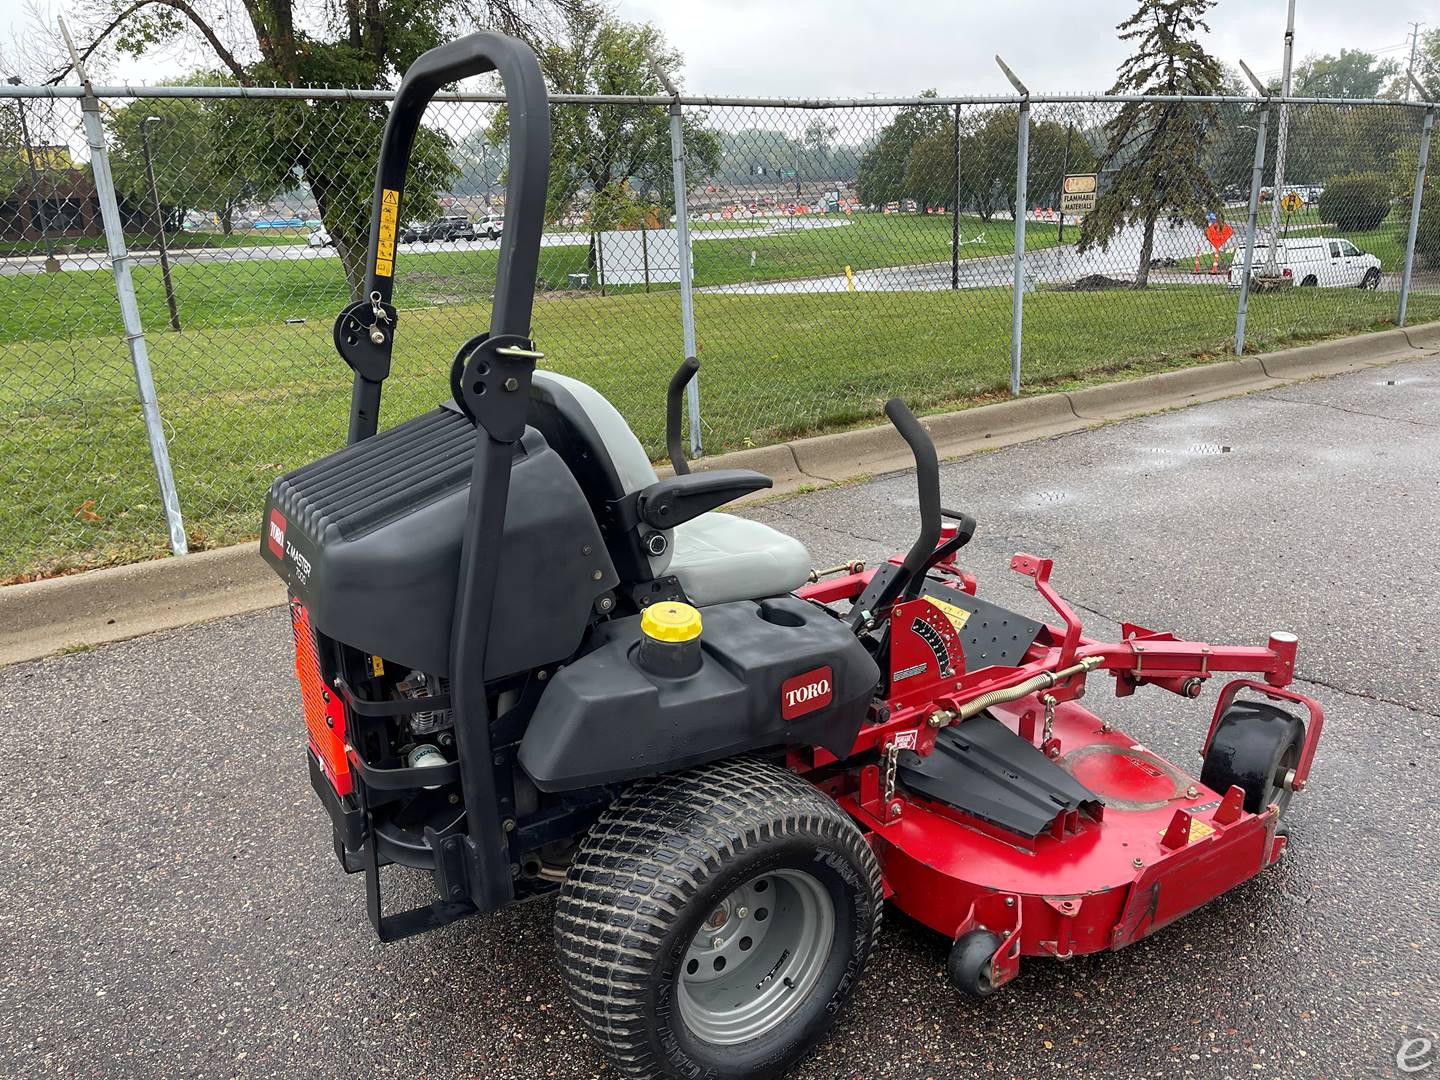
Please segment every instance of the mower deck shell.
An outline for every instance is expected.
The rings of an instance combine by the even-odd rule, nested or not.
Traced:
[[[1101,816],[1073,815],[1032,840],[1000,830],[947,805],[897,791],[900,810],[883,819],[861,789],[841,797],[841,803],[868,832],[882,865],[893,905],[952,940],[974,928],[1001,934],[1012,971],[996,966],[996,984],[1014,976],[1013,965],[1020,955],[1068,956],[1117,949],[1143,938],[1261,872],[1277,860],[1284,846],[1272,807],[1258,816],[1239,809],[1236,799],[1210,789],[1077,704],[1064,703],[1055,710],[1054,736],[1065,750],[1057,761],[1105,801]],[[991,712],[1018,733],[1039,703],[1024,699]]]

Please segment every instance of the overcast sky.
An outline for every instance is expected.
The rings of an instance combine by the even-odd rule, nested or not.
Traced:
[[[1032,90],[1075,91],[1107,90],[1127,50],[1113,28],[1135,10],[1134,0],[946,0],[941,3],[883,0],[620,0],[617,11],[627,19],[653,21],[684,54],[686,88],[693,93],[781,96],[848,96],[912,94],[931,86],[943,94],[1004,93],[1011,89],[992,59],[998,52]],[[1440,6],[1420,0],[1297,0],[1296,57],[1358,47],[1407,60],[1409,20],[1440,22]],[[1281,69],[1286,3],[1282,0],[1221,0],[1211,12],[1208,48],[1231,66],[1241,57],[1260,75]]]
[[[625,19],[654,22],[685,57],[684,80],[688,91],[699,94],[804,97],[911,95],[931,86],[943,94],[1006,93],[1010,89],[991,58],[998,52],[1035,91],[1096,91],[1108,89],[1125,50],[1113,27],[1135,9],[1132,0],[854,0],[615,0],[616,11]],[[1424,0],[1298,0],[1296,57],[1359,47],[1405,62],[1411,19],[1440,24],[1440,7]],[[1230,65],[1243,57],[1262,77],[1280,70],[1286,0],[1221,0],[1210,15],[1209,49]],[[118,61],[110,76],[148,82],[184,71],[185,58],[161,54],[144,61]],[[0,0],[0,48],[9,56],[8,40],[25,21],[24,0]]]

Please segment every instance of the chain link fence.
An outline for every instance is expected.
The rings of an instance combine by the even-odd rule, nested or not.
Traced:
[[[663,451],[663,391],[689,348],[680,284],[683,249],[693,260],[693,350],[700,360],[698,441],[709,454],[874,420],[889,395],[929,410],[1396,323],[1402,301],[1412,322],[1440,316],[1440,199],[1414,199],[1430,112],[1406,104],[1041,98],[832,102],[687,101],[679,111],[686,217],[678,221],[669,99],[557,99],[552,105],[552,177],[533,328],[549,367],[591,382],[614,402],[657,458]],[[107,243],[102,176],[75,91],[0,87],[0,376],[0,499],[0,581],[158,555],[173,548],[137,383],[137,339],[148,362],[186,545],[193,550],[252,537],[272,477],[343,443],[350,379],[331,342],[332,322],[362,274],[373,169],[388,106],[387,94],[168,88],[97,92],[117,219]],[[505,110],[495,99],[459,95],[436,99],[427,113],[403,209],[395,295],[401,314],[381,425],[408,418],[448,396],[449,363],[459,345],[487,325],[504,222]],[[1150,212],[1135,176],[1167,125],[1195,140],[1197,168],[1159,174],[1164,196]],[[113,255],[122,240],[143,339],[123,321]],[[1413,205],[1420,236],[1411,286],[1403,293]],[[1210,206],[1215,220],[1173,212],[1172,205]],[[1283,180],[1274,179],[1280,130],[1287,132]]]

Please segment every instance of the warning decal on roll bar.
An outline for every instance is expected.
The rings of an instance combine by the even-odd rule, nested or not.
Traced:
[[[375,273],[380,276],[392,277],[395,242],[398,223],[399,191],[387,188],[382,190],[382,200],[379,235],[377,247]]]

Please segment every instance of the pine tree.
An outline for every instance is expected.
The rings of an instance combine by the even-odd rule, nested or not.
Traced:
[[[1102,162],[1102,190],[1095,210],[1086,216],[1081,232],[1080,251],[1096,246],[1103,248],[1127,225],[1142,224],[1143,237],[1135,288],[1146,288],[1156,223],[1163,218],[1176,225],[1186,220],[1204,226],[1206,212],[1219,209],[1220,197],[1204,165],[1207,144],[1216,136],[1219,116],[1214,103],[1147,101],[1125,103],[1105,126],[1107,143]],[[1119,69],[1112,94],[1211,95],[1219,93],[1223,78],[1222,65],[1205,51],[1195,34],[1209,29],[1202,17],[1216,0],[1141,0],[1136,13],[1117,27],[1121,40],[1137,42],[1137,50]]]

